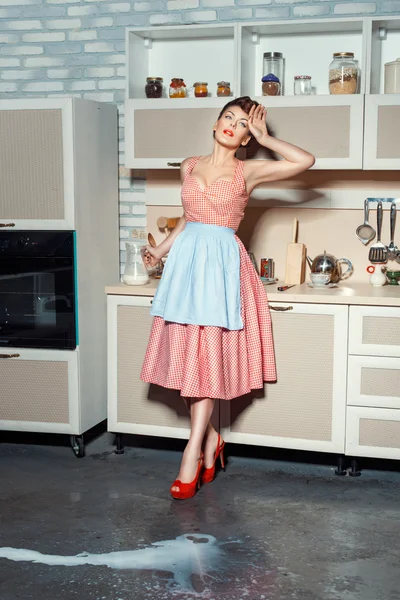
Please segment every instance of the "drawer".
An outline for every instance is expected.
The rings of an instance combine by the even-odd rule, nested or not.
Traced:
[[[349,353],[357,355],[383,356],[392,357],[400,357],[400,307],[357,306],[351,306],[349,318]]]
[[[386,357],[358,356],[349,356],[348,365],[347,404],[351,406],[358,406],[384,408],[395,408],[400,409],[400,358]]]
[[[346,454],[354,456],[363,456],[375,458],[400,459],[400,410],[392,409],[357,407],[347,407],[346,436]]]

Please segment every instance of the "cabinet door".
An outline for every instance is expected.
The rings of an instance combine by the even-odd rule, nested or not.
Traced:
[[[348,369],[348,381],[347,404],[351,406],[357,406],[389,408],[395,408],[400,409],[400,358],[372,356],[349,356]]]
[[[317,158],[313,169],[361,169],[363,157],[363,108],[364,104],[362,95],[344,96],[297,96],[256,98],[268,108],[267,123],[270,132],[273,136],[299,146],[312,153]],[[255,153],[254,158],[267,156],[265,149],[260,149]],[[252,159],[254,150],[250,147],[248,151],[248,157]]]
[[[150,314],[151,297],[139,296],[108,296],[108,430],[114,432],[143,434],[164,437],[187,438],[189,431],[189,417],[183,400],[178,391],[147,384],[139,378],[147,346],[153,318]],[[218,407],[216,402],[215,414],[213,418],[214,424],[218,428]]]
[[[347,326],[348,310],[346,306],[271,303],[271,309],[277,369],[277,383],[265,385],[264,397],[260,398],[256,396],[221,403],[221,417],[226,441],[276,447],[329,452],[344,452],[346,394]],[[274,311],[274,307],[287,310]]]
[[[166,99],[128,100],[125,104],[125,165],[129,168],[165,169],[178,166],[187,157],[207,154],[212,151],[213,143],[213,127],[221,109],[227,102],[226,98],[188,99]]]
[[[0,138],[2,142],[0,146],[0,227],[15,227],[21,229],[74,229],[73,210],[73,166],[71,158],[72,146],[72,101],[24,100],[0,101]]]
[[[363,456],[377,458],[400,459],[400,410],[363,407],[347,407],[346,432],[346,454],[354,456]]]
[[[400,307],[360,306],[350,306],[349,333],[349,353],[356,355],[384,356],[391,357],[400,357]]]
[[[364,156],[364,169],[391,169],[398,170],[400,167],[400,95],[396,94],[365,95],[365,133]]]
[[[0,429],[6,430],[39,432],[80,434],[78,384],[78,351],[35,350],[15,349],[8,348],[0,350],[0,371],[1,391],[0,414]]]

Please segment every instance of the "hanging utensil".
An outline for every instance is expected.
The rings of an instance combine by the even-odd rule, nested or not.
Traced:
[[[368,199],[365,199],[364,204],[364,223],[358,227],[356,231],[356,235],[361,242],[365,245],[369,243],[375,236],[376,232],[374,228],[370,225],[368,221],[369,215],[369,203]]]
[[[388,250],[388,258],[395,260],[397,259],[397,254],[399,250],[397,246],[394,245],[394,240],[396,220],[396,203],[392,201],[390,208],[390,242],[387,248]]]
[[[388,255],[387,246],[383,244],[380,240],[381,240],[382,219],[383,210],[381,201],[379,201],[377,207],[377,240],[371,247],[369,251],[369,261],[372,263],[383,263],[387,262]]]

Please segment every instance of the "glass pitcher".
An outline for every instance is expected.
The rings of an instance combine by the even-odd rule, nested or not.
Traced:
[[[142,241],[125,242],[126,248],[126,260],[123,278],[124,283],[128,285],[141,285],[146,284],[149,280],[149,278],[146,267],[143,260],[143,252],[145,248],[145,243]]]

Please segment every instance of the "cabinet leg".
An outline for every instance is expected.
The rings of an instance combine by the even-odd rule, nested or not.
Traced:
[[[352,477],[357,477],[361,476],[361,470],[360,472],[359,465],[357,459],[353,457],[351,460],[350,465],[349,475]]]
[[[120,455],[120,454],[124,454],[123,437],[123,434],[121,433],[117,433],[116,436],[116,445],[115,454]]]
[[[347,473],[345,466],[346,468],[346,458],[343,454],[339,454],[337,458],[337,468],[335,471],[335,475],[340,476],[345,476]]]

